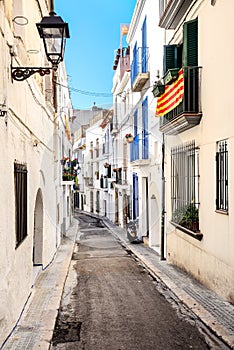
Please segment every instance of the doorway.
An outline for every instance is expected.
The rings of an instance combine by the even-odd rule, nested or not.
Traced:
[[[43,265],[43,203],[41,190],[39,189],[37,193],[34,212],[34,228],[33,245],[33,249],[32,256],[34,280],[35,280],[36,276]]]

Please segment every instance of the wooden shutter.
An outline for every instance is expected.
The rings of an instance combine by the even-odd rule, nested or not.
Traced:
[[[169,69],[178,68],[178,49],[177,45],[164,45],[164,63],[163,61],[164,75]]]
[[[184,23],[183,32],[183,65],[186,66],[198,66],[198,21],[196,18],[195,20],[189,21]]]

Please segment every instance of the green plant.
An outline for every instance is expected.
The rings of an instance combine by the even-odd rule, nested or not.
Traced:
[[[198,209],[194,203],[190,203],[190,204],[184,207],[178,209],[173,212],[172,217],[172,221],[180,225],[193,231],[198,231],[199,221],[199,213]]]

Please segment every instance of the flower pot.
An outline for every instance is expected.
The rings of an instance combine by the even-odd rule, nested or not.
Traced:
[[[128,137],[127,136],[126,140],[128,143],[132,143],[134,141],[134,137],[132,136]]]
[[[179,70],[178,68],[172,68],[174,69],[169,69],[166,73],[163,78],[164,82],[165,85],[169,85],[170,84],[178,78],[178,74]]]
[[[154,96],[154,97],[158,97],[162,95],[165,91],[165,86],[163,85],[155,85],[155,86],[152,91],[152,92]]]

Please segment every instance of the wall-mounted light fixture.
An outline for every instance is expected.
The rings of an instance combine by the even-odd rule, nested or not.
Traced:
[[[51,70],[57,70],[58,65],[62,60],[63,62],[66,39],[70,37],[69,32],[68,24],[64,22],[60,16],[56,16],[55,12],[51,11],[48,16],[43,17],[40,23],[36,23],[37,28],[40,36],[43,40],[44,47],[45,51],[48,61],[52,63],[52,67],[13,67],[11,64],[11,69],[12,79],[18,81],[22,81],[26,79],[32,75],[38,73],[42,76],[49,74]]]
[[[7,107],[5,105],[1,105],[3,106],[0,106],[0,117],[3,117],[7,115],[7,111],[8,111]]]

